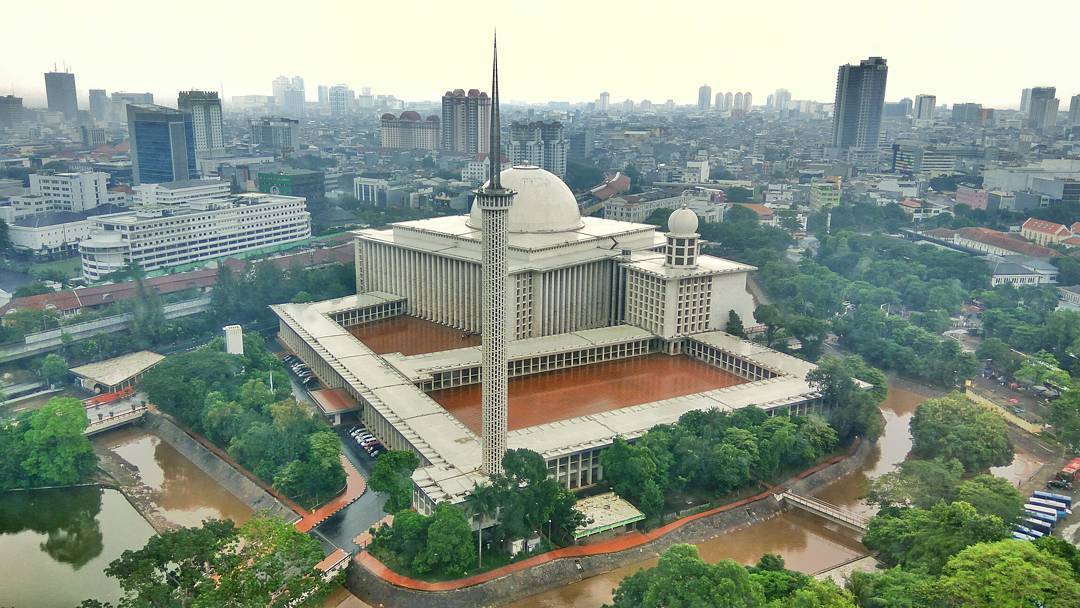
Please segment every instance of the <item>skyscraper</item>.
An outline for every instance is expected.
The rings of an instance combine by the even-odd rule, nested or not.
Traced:
[[[89,89],[89,110],[92,118],[99,123],[109,120],[109,99],[105,90],[101,89]]]
[[[304,80],[298,76],[289,77],[280,76],[272,81],[272,88],[275,104],[284,115],[296,117],[302,116],[304,112],[305,98]]]
[[[111,101],[110,108],[111,120],[118,122],[125,122],[127,118],[126,107],[130,104],[154,105],[154,98],[152,93],[113,92],[111,95]]]
[[[714,99],[714,109],[717,111],[723,111],[727,108],[724,107],[724,92],[716,92]]]
[[[1054,130],[1056,126],[1059,101],[1056,97],[1056,87],[1033,87],[1030,92],[1028,115],[1028,126],[1034,130],[1045,133]]]
[[[753,97],[751,92],[743,92],[743,110],[747,112],[751,112],[753,105]]]
[[[610,95],[606,90],[600,94],[599,99],[598,110],[601,112],[607,112],[609,107],[610,99]]]
[[[537,121],[535,122],[513,122],[510,128],[510,140],[506,148],[506,153],[512,165],[530,165],[539,167],[565,179],[567,158],[570,146],[569,140],[565,138],[562,124],[557,121]]]
[[[129,104],[126,108],[134,184],[169,182],[197,178],[196,160],[192,116],[188,113],[157,105]]]
[[[23,99],[10,94],[5,96],[0,96],[0,128],[5,127],[13,128],[23,120]]]
[[[329,106],[329,87],[326,85],[318,85],[318,102],[320,106]]]
[[[1072,96],[1070,104],[1068,118],[1070,126],[1080,126],[1080,94]]]
[[[916,96],[914,104],[914,120],[933,120],[936,104],[936,95],[921,94]]]
[[[1030,108],[1030,103],[1032,88],[1025,88],[1022,90],[1022,94],[1020,106],[1020,111],[1024,113],[1029,112]]]
[[[299,143],[299,124],[298,120],[281,117],[267,117],[251,120],[251,140],[254,145],[265,146],[279,152],[286,154],[295,150]]]
[[[355,92],[343,84],[338,84],[330,87],[328,91],[329,104],[332,116],[344,116],[351,113],[355,102]]]
[[[492,476],[502,473],[502,460],[507,448],[508,408],[506,314],[508,306],[507,284],[509,276],[508,251],[508,216],[516,192],[502,187],[500,181],[501,169],[498,74],[496,45],[493,51],[492,93],[488,131],[489,139],[488,149],[494,151],[490,158],[488,182],[475,192],[477,204],[481,211],[482,269],[482,396],[482,473]]]
[[[835,95],[832,147],[836,155],[858,162],[877,162],[878,145],[888,69],[885,58],[871,57],[855,65],[851,64],[839,66]]]
[[[712,91],[711,86],[705,84],[698,88],[698,109],[701,111],[709,110],[712,99]]]
[[[61,112],[67,120],[77,120],[78,110],[75,75],[68,72],[45,72],[45,80],[48,110],[52,111]]]
[[[178,107],[181,111],[191,114],[196,155],[201,158],[211,158],[223,156],[225,151],[223,140],[221,101],[217,92],[209,91],[190,90],[180,92],[178,98]]]
[[[447,91],[442,98],[442,148],[448,151],[471,154],[483,154],[489,152],[490,118],[491,100],[487,94],[471,88],[467,93],[460,88],[453,91]]]
[[[734,102],[733,93],[729,91],[725,93],[724,104],[724,110],[730,110],[734,108]]]
[[[787,110],[791,100],[791,93],[786,89],[780,88],[775,91],[773,95],[773,106],[780,112]]]

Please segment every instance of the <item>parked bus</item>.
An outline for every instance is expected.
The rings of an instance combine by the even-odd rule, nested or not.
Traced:
[[[1057,501],[1065,504],[1069,508],[1071,509],[1073,502],[1071,497],[1055,493],[1044,491],[1034,491],[1032,496],[1038,498]]]
[[[1037,519],[1046,523],[1052,527],[1056,524],[1056,516],[1050,516],[1044,513],[1029,510],[1025,510],[1023,514],[1026,517]]]
[[[1063,503],[1056,501],[1033,497],[1028,499],[1029,503],[1043,506],[1054,509],[1058,512],[1059,517],[1063,517],[1067,514],[1071,514],[1071,510]]]
[[[1050,535],[1052,531],[1052,527],[1048,522],[1031,517],[1021,519],[1020,523],[1024,526],[1041,532],[1045,535]]]
[[[1029,536],[1021,532],[1017,531],[1013,531],[1011,536],[1015,539],[1020,540],[1034,541],[1034,537]]]
[[[1036,530],[1025,526],[1020,525],[1016,525],[1013,530],[1019,531],[1027,535],[1035,538],[1039,538],[1045,535],[1041,532]]]
[[[1059,517],[1058,510],[1038,504],[1034,504],[1029,501],[1029,502],[1025,504],[1023,508],[1029,511],[1040,513],[1052,518],[1056,522]]]

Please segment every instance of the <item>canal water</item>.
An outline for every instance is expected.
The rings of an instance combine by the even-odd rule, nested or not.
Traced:
[[[789,511],[764,522],[697,544],[701,556],[710,563],[729,558],[746,565],[754,563],[765,553],[775,553],[784,557],[787,567],[808,574],[827,569],[865,553],[865,549],[847,529],[799,511]],[[908,426],[916,407],[930,396],[891,384],[886,398],[880,406],[885,422],[883,433],[863,468],[829,485],[816,495],[822,499],[868,515],[874,510],[863,498],[870,480],[890,471],[908,455],[912,444]],[[558,589],[528,597],[508,605],[512,608],[551,608],[573,606],[577,608],[597,608],[611,601],[613,590],[623,578],[641,569],[655,565],[655,559],[629,565]]]
[[[155,531],[119,491],[94,487],[80,488],[0,494],[0,606],[19,608],[71,608],[87,598],[115,602],[121,594],[117,582],[104,574],[105,567],[125,550],[141,548]],[[241,523],[252,517],[250,509],[168,444],[141,428],[131,427],[102,434],[94,439],[136,467],[142,483],[151,489],[152,502],[164,518],[178,526],[197,526],[206,518],[229,518]]]
[[[153,501],[164,518],[177,525],[187,527],[199,526],[203,520],[210,518],[231,519],[239,524],[248,520],[252,514],[252,510],[171,446],[153,434],[139,427],[131,427],[110,432],[100,438],[100,442],[123,459],[138,468],[138,474],[143,484],[150,488],[154,495]]]

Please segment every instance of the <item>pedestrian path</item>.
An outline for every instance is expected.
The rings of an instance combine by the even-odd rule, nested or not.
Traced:
[[[366,480],[343,453],[339,456],[347,477],[347,483],[344,491],[329,501],[304,515],[296,524],[298,530],[306,533],[362,496],[366,489]]]
[[[974,403],[990,410],[1002,417],[1011,424],[1031,434],[1038,435],[1041,431],[1041,427],[1022,418],[1009,411],[1002,405],[996,403],[977,393],[970,389],[967,389],[964,394],[968,399]]]

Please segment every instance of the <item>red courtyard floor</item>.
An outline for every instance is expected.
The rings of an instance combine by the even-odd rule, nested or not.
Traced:
[[[405,355],[415,355],[480,345],[480,336],[464,334],[462,331],[410,316],[400,316],[350,328],[350,332],[377,354],[399,352]]]
[[[745,379],[687,357],[656,354],[515,378],[509,381],[509,429],[513,430],[564,419],[745,383]],[[476,384],[431,392],[430,396],[478,435],[481,431],[481,386]]]

